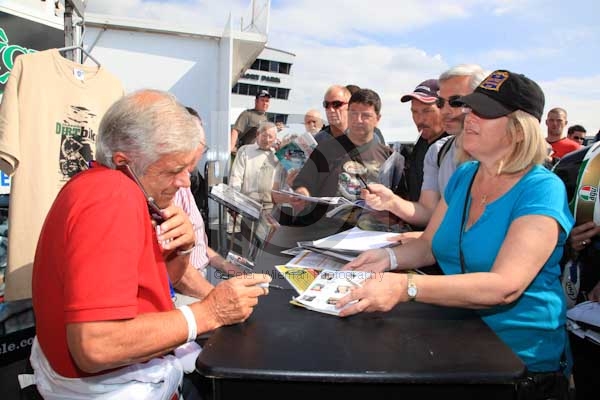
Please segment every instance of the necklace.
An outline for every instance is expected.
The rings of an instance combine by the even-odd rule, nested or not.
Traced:
[[[481,206],[485,206],[487,203],[487,196],[488,198],[487,194],[483,194],[481,197],[480,204]]]

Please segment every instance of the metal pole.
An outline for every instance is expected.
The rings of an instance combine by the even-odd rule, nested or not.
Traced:
[[[67,47],[75,45],[74,41],[73,12],[73,5],[69,0],[65,1],[64,22],[64,28],[65,46]],[[74,61],[75,57],[75,53],[72,49],[65,52],[65,57],[70,60]]]

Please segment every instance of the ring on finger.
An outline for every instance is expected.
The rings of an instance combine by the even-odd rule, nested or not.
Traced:
[[[585,240],[581,241],[581,245],[584,246],[588,245],[587,244],[587,242],[588,241]]]

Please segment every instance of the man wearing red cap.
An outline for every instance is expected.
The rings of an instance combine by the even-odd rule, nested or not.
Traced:
[[[413,92],[405,95],[401,98],[401,102],[406,102],[411,101],[411,112],[413,120],[418,130],[420,135],[411,154],[407,157],[405,175],[403,187],[398,194],[402,197],[410,201],[418,201],[420,195],[423,178],[424,157],[430,145],[442,137],[447,136],[444,131],[440,107],[438,105],[438,95],[439,87],[437,79],[428,79],[417,86]]]

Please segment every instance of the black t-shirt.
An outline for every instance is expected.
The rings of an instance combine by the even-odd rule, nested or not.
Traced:
[[[305,164],[294,181],[293,188],[306,187],[312,197],[323,197],[342,196],[351,200],[356,199],[362,185],[356,174],[361,172],[361,176],[365,182],[377,182],[378,174],[381,166],[392,152],[387,146],[381,144],[375,139],[364,145],[356,147],[345,134],[336,138],[332,138],[319,144]],[[326,205],[310,203],[296,219],[296,223],[309,226],[323,218],[328,209]],[[355,222],[350,219],[345,222],[347,230]]]
[[[356,147],[345,134],[334,139],[325,141],[318,145],[299,173],[294,182],[293,188],[306,187],[313,197],[323,197],[342,196],[354,201],[360,192],[361,183],[357,176],[359,173],[366,182],[376,182],[380,168],[392,152],[389,148],[374,139],[364,145]]]
[[[442,138],[449,135],[445,132],[431,143],[419,136],[419,138],[410,154],[406,156],[404,179],[404,183],[400,185],[399,191],[396,193],[406,200],[415,202],[419,200],[423,179],[424,158],[430,145]]]

